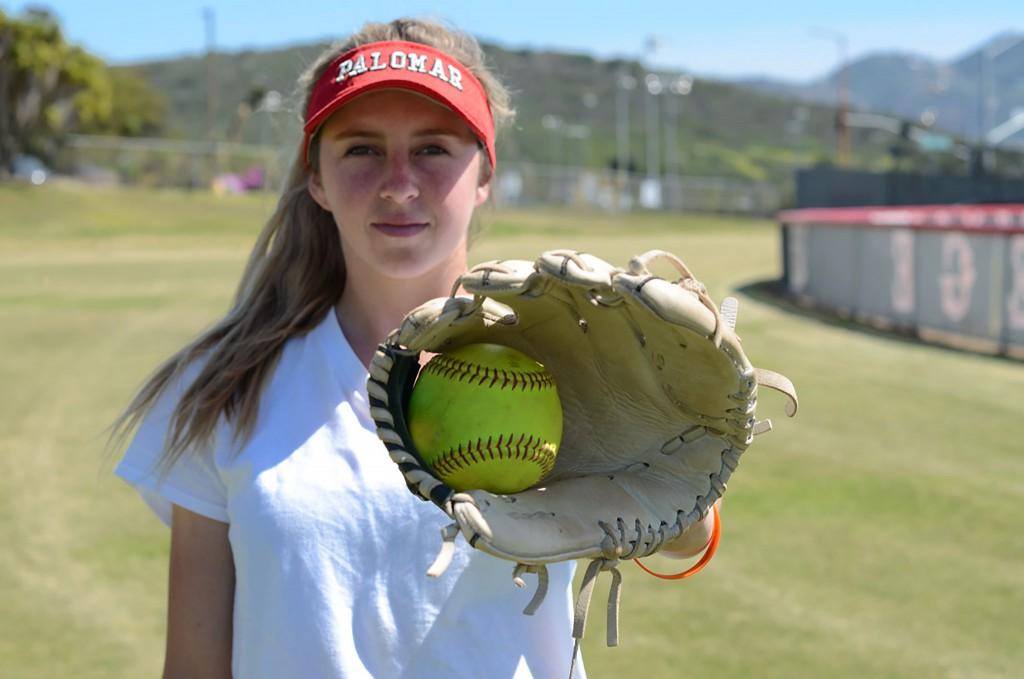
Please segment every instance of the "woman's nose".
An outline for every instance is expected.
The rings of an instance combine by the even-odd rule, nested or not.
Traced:
[[[393,157],[388,159],[387,167],[380,194],[382,198],[400,204],[418,197],[419,189],[413,169],[407,157]]]

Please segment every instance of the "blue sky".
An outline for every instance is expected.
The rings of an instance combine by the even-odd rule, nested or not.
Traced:
[[[204,44],[203,7],[211,7],[216,17],[217,45],[222,49],[281,46],[343,36],[368,20],[385,20],[402,15],[440,17],[477,36],[510,47],[556,48],[604,57],[642,55],[648,35],[657,35],[660,45],[649,62],[710,76],[766,75],[796,79],[814,78],[834,68],[838,61],[836,41],[812,33],[816,27],[845,34],[852,58],[874,51],[908,51],[939,59],[952,59],[1002,31],[1024,31],[1024,0],[850,0],[840,3],[829,0],[682,0],[670,1],[540,0],[431,2],[408,0],[375,3],[344,0],[166,0],[162,2],[111,0],[52,0],[48,2],[0,2],[2,10],[15,13],[30,5],[48,6],[59,16],[68,38],[111,62],[120,63],[201,52]]]

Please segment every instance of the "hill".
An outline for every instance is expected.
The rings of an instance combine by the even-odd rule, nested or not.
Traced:
[[[516,125],[499,140],[504,160],[608,167],[616,158],[616,130],[620,108],[617,97],[624,96],[628,105],[630,159],[639,172],[646,169],[646,134],[649,105],[653,105],[659,136],[660,165],[664,171],[695,175],[715,175],[787,183],[794,167],[831,158],[834,147],[834,110],[825,104],[809,103],[727,82],[697,78],[686,96],[667,90],[652,99],[643,85],[646,72],[637,62],[596,59],[587,55],[507,49],[487,43],[484,47],[491,64],[511,89],[518,112]],[[300,103],[293,90],[297,76],[327,44],[310,44],[269,51],[243,51],[144,63],[130,66],[167,97],[173,136],[194,139],[206,136],[208,76],[216,83],[212,130],[215,138],[278,145],[288,144],[297,138]],[[860,165],[877,166],[884,164],[891,135],[863,132],[854,140]],[[280,92],[283,105],[239,117],[239,107],[264,92]],[[619,91],[622,75],[629,75],[641,86]],[[675,154],[666,145],[666,127],[675,131]],[[658,73],[666,84],[684,74]]]
[[[788,186],[794,168],[835,161],[835,109],[840,73],[837,69],[812,82],[799,83],[763,78],[723,81],[674,72],[656,72],[661,86],[657,97],[648,93],[645,66],[634,61],[596,59],[590,55],[505,48],[494,44],[483,44],[490,64],[510,88],[519,114],[515,125],[498,139],[503,161],[607,167],[616,162],[619,126],[628,129],[629,167],[640,173],[647,171],[647,127],[657,129],[656,161],[662,172],[703,176],[727,176]],[[895,117],[880,129],[855,127],[852,132],[852,166],[871,170],[900,169],[964,173],[968,170],[967,158],[955,140],[976,139],[981,128],[989,130],[1024,108],[1024,34],[1005,32],[951,62],[939,62],[917,55],[899,52],[870,54],[849,64],[850,101],[853,110],[879,112]],[[297,77],[329,44],[317,43],[263,51],[218,52],[208,57],[184,57],[129,66],[168,98],[171,135],[189,139],[215,138],[286,148],[298,139],[301,102],[294,90]],[[937,133],[899,138],[900,119],[917,123],[927,119]],[[1024,132],[1006,140],[1007,147],[1024,138]],[[692,86],[682,88],[669,87],[681,79]],[[623,88],[624,76],[633,87]],[[927,153],[914,143],[931,148]]]

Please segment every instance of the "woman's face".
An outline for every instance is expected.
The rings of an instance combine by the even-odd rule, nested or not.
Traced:
[[[474,209],[485,201],[489,192],[489,179],[482,171],[483,156],[474,135],[458,115],[429,99],[406,90],[381,90],[362,95],[337,111],[321,128],[319,139],[319,171],[309,177],[309,191],[320,206],[331,212],[339,229],[347,268],[351,271],[399,279],[417,278],[449,269],[454,256],[464,261],[468,228]]]

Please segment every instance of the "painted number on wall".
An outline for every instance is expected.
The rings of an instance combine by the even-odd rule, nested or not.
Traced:
[[[956,233],[944,236],[942,240],[941,271],[939,278],[941,308],[944,315],[951,321],[958,323],[965,318],[970,308],[971,297],[977,274],[974,261],[974,255],[968,239],[965,235]]]
[[[1007,314],[1008,324],[1011,329],[1019,331],[1024,330],[1024,236],[1014,236],[1010,241],[1009,248],[1010,258],[1011,288],[1007,300]]]
[[[913,233],[907,229],[896,229],[891,233],[890,244],[890,252],[893,264],[893,276],[890,289],[890,299],[893,311],[902,314],[912,314],[914,310],[914,250]]]

